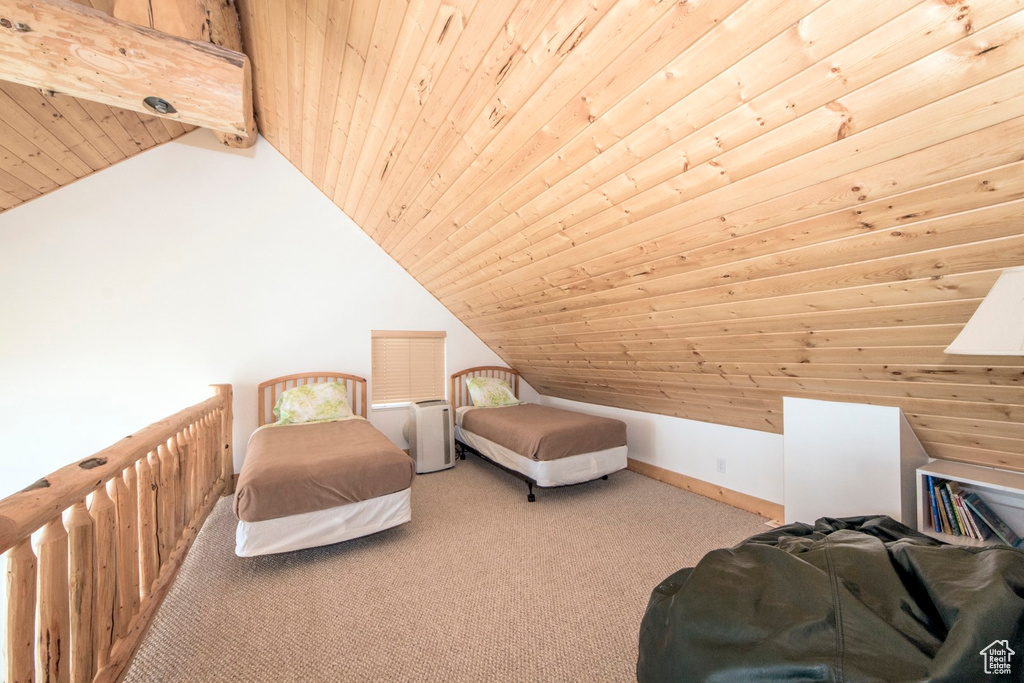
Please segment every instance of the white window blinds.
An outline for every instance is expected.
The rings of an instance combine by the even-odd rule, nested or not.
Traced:
[[[445,332],[413,331],[381,331],[375,330],[371,332],[372,342],[372,405],[377,406],[404,403],[428,399],[443,399],[445,395]]]

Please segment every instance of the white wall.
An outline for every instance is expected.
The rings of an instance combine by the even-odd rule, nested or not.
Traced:
[[[619,419],[627,423],[628,456],[634,459],[775,503],[783,503],[783,435],[733,427],[542,396],[541,404]],[[725,474],[718,471],[718,459],[725,459]]]
[[[53,470],[88,455],[150,423],[207,397],[209,383],[234,384],[236,466],[244,455],[246,439],[256,425],[256,385],[265,379],[294,372],[332,370],[370,377],[370,329],[445,329],[449,369],[502,362],[264,140],[246,152],[223,148],[208,132],[198,131],[0,215],[0,453],[0,497],[6,496]],[[371,411],[370,420],[402,447],[405,410]],[[524,386],[524,398],[535,401],[536,393]]]

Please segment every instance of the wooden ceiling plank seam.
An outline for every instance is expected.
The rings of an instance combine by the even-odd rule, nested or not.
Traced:
[[[929,384],[914,382],[822,379],[759,377],[754,385],[742,386],[709,382],[706,378],[691,379],[685,382],[666,382],[655,380],[635,379],[610,381],[584,378],[563,373],[548,373],[545,381],[556,381],[567,386],[581,386],[586,390],[631,391],[641,394],[675,396],[692,394],[704,398],[724,400],[736,398],[770,400],[797,392],[833,392],[846,396],[861,396],[884,400],[920,399],[925,400],[938,400],[968,404],[992,404],[1016,410],[1024,408],[1021,399],[1022,391],[1017,387],[989,387],[970,384]]]
[[[328,22],[328,10],[331,0],[307,0],[306,4],[303,65],[304,69],[301,135],[301,155],[296,164],[305,176],[312,180],[314,176],[314,166],[317,120],[320,105],[319,98],[324,67],[326,63],[326,49],[327,32],[330,26]]]
[[[534,372],[561,372],[569,375],[611,381],[622,379],[647,379],[688,383],[692,381],[742,386],[756,385],[756,377],[823,379],[835,378],[840,379],[928,383],[940,385],[965,384],[980,386],[1021,387],[1024,382],[1021,371],[1015,367],[984,367],[964,365],[894,365],[836,364],[731,363],[681,362],[674,364],[671,370],[651,370],[626,367],[621,363],[613,367],[610,360],[607,365],[547,366],[542,362],[531,361],[530,366]]]
[[[303,129],[306,81],[305,46],[307,22],[306,17],[308,0],[291,0],[284,4],[287,8],[287,50],[289,111],[290,151],[288,158],[295,159],[300,165],[303,157],[303,144],[302,133]]]
[[[475,0],[457,0],[453,3],[442,4],[441,0],[422,0],[408,9],[374,112],[367,122],[368,128],[355,160],[351,181],[346,185],[339,183],[334,202],[348,214],[354,212],[377,160],[384,156],[384,139],[397,116],[414,117],[418,109],[413,106],[413,93],[423,92],[418,101],[421,106],[439,62],[442,68],[456,45],[466,23],[476,5]],[[413,74],[418,71],[421,77],[422,90],[410,85]],[[426,16],[433,17],[430,23],[423,21]],[[429,41],[430,36],[438,37]]]
[[[3,151],[0,147],[0,190],[17,199],[19,203],[33,199],[41,195],[43,191],[35,188],[20,177],[18,171],[18,165],[20,161],[8,163],[3,157]]]
[[[664,288],[701,274],[713,279],[752,280],[763,276],[766,268],[770,268],[772,276],[792,272],[794,268],[806,270],[827,266],[855,251],[858,261],[870,260],[871,254],[894,255],[1013,234],[1012,220],[1024,218],[1021,200],[1024,196],[1024,162],[1003,167],[1003,173],[981,175],[997,179],[982,186],[975,175],[967,184],[973,191],[975,203],[953,194],[961,202],[959,211],[930,216],[926,204],[920,210],[902,214],[889,213],[893,220],[871,220],[857,215],[846,221],[823,222],[808,229],[796,229],[793,225],[729,241],[727,250],[717,245],[687,251],[686,256],[648,261],[644,266],[628,268],[559,285],[530,288],[526,294],[507,289],[472,299],[460,297],[458,302],[443,300],[456,315],[469,310],[480,311],[482,307],[499,305],[505,309],[560,299],[564,296],[594,295],[624,285]],[[978,192],[978,186],[995,190]],[[812,257],[797,263],[805,255]]]
[[[184,125],[176,121],[162,117],[154,117],[155,120],[161,124],[168,138],[172,140],[186,133],[186,129]]]
[[[148,149],[156,146],[157,142],[147,128],[141,116],[134,112],[116,107],[110,107],[110,111],[140,150]]]
[[[313,174],[312,179],[315,185],[327,194],[327,187],[325,180],[327,170],[329,149],[336,119],[337,105],[340,99],[341,75],[346,68],[345,63],[350,25],[353,13],[355,0],[348,0],[342,3],[331,2],[329,9],[329,25],[325,37],[325,53],[318,100],[317,124],[314,138],[315,146],[313,157]],[[331,26],[335,27],[332,33]]]
[[[57,94],[50,96],[44,96],[34,89],[22,87],[23,89],[37,94],[46,102],[46,106],[50,107],[77,132],[82,135],[84,140],[102,156],[107,166],[122,160],[128,156],[106,132],[104,128],[82,104],[79,100],[69,96]],[[103,108],[104,113],[109,112],[109,108]],[[31,96],[27,91],[24,96]],[[8,88],[7,93],[12,93]]]
[[[585,22],[572,29],[556,50],[537,51],[530,69],[512,67],[508,78],[502,83],[494,100],[482,111],[477,113],[465,132],[449,150],[441,150],[439,155],[416,169],[396,195],[396,201],[408,207],[392,219],[384,218],[389,224],[381,245],[389,254],[416,223],[424,219],[434,206],[469,172],[469,178],[486,175],[492,162],[523,139],[519,131],[533,131],[549,120],[559,108],[569,106],[579,98],[583,87],[625,54],[667,13],[686,10],[687,6],[676,3],[651,4],[637,7],[624,3],[616,3],[590,25]],[[821,2],[825,0],[797,0],[803,2]]]
[[[74,181],[77,177],[61,165],[32,142],[22,136],[12,128],[0,121],[0,137],[9,152],[50,180],[58,187]]]
[[[250,59],[252,71],[252,83],[254,112],[261,131],[267,127],[262,117],[266,95],[264,89],[264,83],[268,76],[265,71],[267,66],[264,62],[256,22],[254,6],[259,0],[244,0],[236,7],[239,21],[240,39],[245,53]]]
[[[45,98],[38,90],[17,84],[0,82],[0,90],[5,98],[17,104],[34,123],[15,123],[27,127],[33,125],[47,130],[56,141],[78,157],[81,163],[93,171],[104,168],[111,163],[69,120],[54,107],[51,101],[56,98]],[[108,140],[108,147],[114,147]],[[97,130],[97,135],[103,134]],[[123,158],[118,153],[117,158]]]
[[[564,0],[558,3],[537,3],[521,0],[510,14],[497,12],[498,3],[483,6],[489,12],[475,12],[440,80],[451,81],[451,88],[428,99],[426,113],[418,118],[397,155],[398,163],[391,165],[372,193],[364,197],[357,210],[357,220],[379,244],[387,227],[382,221],[389,212],[403,211],[396,197],[417,169],[430,169],[444,158],[445,153],[458,143],[481,112],[497,111],[498,93],[506,90],[509,79],[520,70],[516,66],[526,64],[533,68],[544,63],[543,74],[552,68],[551,62],[542,58],[549,44],[559,45],[589,22],[594,24],[609,11],[613,3],[603,0],[587,7]],[[489,45],[481,59],[476,48]]]
[[[638,178],[642,176],[638,168],[646,168],[656,164],[665,165],[661,160],[664,156],[665,152],[661,152],[652,156],[644,156],[642,161],[635,163],[631,170],[631,175],[623,176],[621,174],[617,176],[615,181],[608,181],[599,187],[590,191],[590,195],[599,199],[607,204],[607,201],[602,198],[609,193],[609,187],[619,187],[624,188],[628,191],[632,191]],[[560,208],[560,211],[550,217],[547,222],[552,224],[553,226],[560,227],[561,221],[567,217],[574,217],[577,221],[579,216],[590,216],[594,211],[585,209],[586,201],[582,205],[578,199]],[[682,139],[682,141],[669,148],[669,169],[675,164],[670,160],[674,156],[685,155],[689,162],[691,170],[696,165],[693,152],[686,149],[694,135],[688,135]],[[749,105],[745,105],[739,110],[749,112],[748,117],[748,127],[754,130],[758,130],[761,128],[760,123],[765,123],[764,116],[756,116],[748,107],[757,103],[758,98],[754,98]],[[705,143],[704,148],[706,151],[705,156],[718,151],[716,144],[718,136],[713,136],[709,132],[705,139],[710,141],[710,143]],[[931,34],[935,33],[933,25],[927,23],[921,26],[917,22],[910,28],[914,29],[908,32],[912,37],[919,33],[927,34],[930,33],[923,28],[932,28]],[[543,220],[539,226],[534,220],[535,225],[531,225],[530,230],[533,232],[543,231],[545,223]],[[844,76],[847,80],[858,72],[851,67],[846,67],[846,71],[850,76]],[[877,80],[877,74],[881,73],[884,74],[885,70],[870,70],[870,75],[875,78],[871,82]],[[784,112],[786,109],[785,98],[781,98],[779,106]],[[836,88],[842,82],[838,79],[831,79],[833,88]],[[818,88],[828,95],[837,94],[826,89]],[[794,121],[788,121],[789,131],[794,129]],[[826,115],[826,119],[832,118],[830,110],[825,109]],[[414,269],[413,273],[418,276],[423,275]],[[805,92],[813,92],[813,89],[805,88]],[[741,145],[739,148],[734,148],[733,151],[740,148],[750,149]],[[472,264],[476,266],[477,271],[481,270],[478,264]],[[916,52],[911,56],[920,56]],[[454,273],[448,277],[457,277]],[[773,120],[769,117],[768,121],[769,123]],[[821,110],[824,107],[819,107],[817,111]],[[954,28],[960,25],[955,23]],[[472,267],[470,264],[463,267]],[[870,64],[872,60],[866,60]],[[823,102],[828,103],[827,98]],[[457,272],[461,274],[461,268]],[[951,41],[944,41],[947,44]],[[886,54],[883,49],[882,54]],[[429,282],[429,278],[424,279]],[[757,156],[751,154],[748,156]],[[885,47],[886,43],[881,46]],[[750,144],[749,140],[746,144]],[[706,127],[700,130],[705,130]],[[777,130],[777,127],[772,129]]]
[[[125,128],[115,113],[113,108],[103,104],[82,99],[73,100],[80,106],[114,144],[124,157],[129,157],[141,151],[142,147]]]
[[[801,21],[794,24],[788,12],[768,12],[768,27],[764,14],[751,14],[751,28],[761,27],[762,45],[735,41],[734,33],[748,33],[744,24],[730,27],[730,23],[743,21],[750,12],[766,6],[754,3],[741,6],[728,16],[704,26],[705,30],[670,41],[673,46],[678,42],[678,54],[658,66],[650,76],[638,83],[640,75],[647,76],[648,69],[642,71],[631,64],[624,74],[635,74],[632,81],[609,82],[606,75],[600,75],[586,87],[583,97],[586,107],[567,107],[558,112],[525,143],[475,191],[445,214],[445,210],[436,212],[418,228],[420,238],[393,253],[412,269],[420,261],[439,260],[434,248],[441,244],[440,233],[432,228],[436,225],[452,224],[459,226],[455,232],[479,233],[479,226],[494,223],[478,216],[490,206],[503,217],[520,208],[506,196],[489,187],[494,184],[517,189],[522,178],[532,178],[545,188],[552,183],[550,165],[568,166],[576,148],[590,154],[596,149],[602,151],[636,132],[634,126],[613,120],[619,111],[629,111],[627,118],[632,121],[640,111],[648,121],[659,121],[681,93],[692,92],[706,86],[718,71],[712,67],[720,62],[732,62],[722,74],[728,74],[736,64],[781,37],[765,35],[771,21],[781,22],[782,35],[801,31]],[[659,124],[655,140],[680,127],[676,118],[676,125]],[[716,61],[692,59],[693,54],[713,54]],[[683,28],[690,31],[697,18],[688,16]],[[593,176],[580,174],[582,184],[593,183]],[[635,145],[628,145],[631,154],[644,155]],[[599,142],[601,135],[602,130],[609,140]],[[803,45],[820,44],[813,41],[803,41]]]
[[[56,160],[70,173],[76,177],[87,175],[97,169],[78,155],[77,151],[54,132],[60,119],[40,120],[35,118],[20,103],[9,96],[4,90],[0,87],[0,122],[24,137],[30,135],[32,143]]]
[[[1016,440],[1024,440],[1024,423],[1016,423],[1004,421],[982,421],[951,415],[936,415],[916,413],[909,413],[905,415],[915,431],[929,429],[935,431],[943,431],[951,433],[982,434],[996,438],[1006,438]]]
[[[1024,405],[1024,392],[1020,387],[953,383],[940,384],[888,379],[884,380],[870,380],[804,377],[748,376],[749,384],[743,384],[720,381],[724,377],[705,374],[667,380],[645,377],[609,379],[590,377],[586,372],[562,371],[545,373],[545,377],[608,388],[613,390],[628,387],[654,394],[672,389],[700,394],[738,395],[750,398],[769,395],[783,394],[787,391],[833,391],[845,395],[949,400],[957,402],[986,403],[1020,406]]]
[[[144,128],[153,141],[156,146],[173,139],[169,128],[160,122],[160,117],[142,115],[140,114],[138,118]]]
[[[976,87],[985,89],[977,93],[982,104],[975,105],[964,96],[963,108],[947,112],[951,118],[945,118],[930,105],[914,112],[927,112],[942,121],[941,125],[933,125],[928,128],[914,128],[916,135],[928,142],[935,142],[934,138],[953,135],[978,129],[1019,116],[1024,112],[1024,94],[1009,94],[1005,87],[1024,73],[1022,68]],[[882,154],[875,145],[885,145],[893,156],[905,153],[898,127],[890,129],[899,137],[886,139],[882,133],[872,137],[883,139],[857,139],[858,137],[882,129],[886,123],[859,134],[822,147],[818,151],[835,151],[822,161],[821,172],[831,174],[832,170],[826,167],[836,165],[845,170],[856,163],[853,159],[857,157],[872,157],[877,154]],[[765,183],[757,189],[767,193],[766,188],[781,185],[784,191],[789,185],[801,182],[800,176],[812,174],[812,169],[802,169],[812,163],[807,159],[814,156],[809,154],[792,159],[802,164],[788,168],[790,163],[786,162],[771,169],[781,174],[783,170],[790,170],[789,175],[774,182]],[[747,176],[741,181],[734,181],[718,186],[716,190],[739,192],[738,188],[748,186],[745,182],[758,176]],[[658,212],[671,211],[671,206],[665,207],[665,200],[661,200],[645,215],[649,219]],[[601,235],[624,227],[624,221],[606,221]],[[637,228],[637,223],[626,223],[635,238],[643,239],[649,236]],[[574,240],[573,245],[562,251],[571,251],[581,239]],[[714,179],[710,178],[704,184],[714,185]],[[849,147],[842,144],[851,140],[855,141]],[[840,159],[835,156],[844,153],[846,158]],[[709,196],[718,192],[707,192]],[[860,143],[859,147],[849,148]],[[912,124],[909,120],[903,124]],[[663,226],[659,231],[664,232]],[[667,217],[663,217],[662,224]]]
[[[0,210],[7,210],[22,203],[22,200],[9,193],[0,187]]]
[[[10,101],[0,103],[0,140],[21,159],[49,177],[59,185],[63,185],[92,172],[64,146],[57,144],[44,128],[35,125],[33,120],[26,126],[21,122],[20,130],[33,137],[29,140],[11,123],[16,123],[19,116],[26,116],[20,106]]]
[[[395,77],[390,68],[398,45],[408,50],[408,42],[416,24],[417,16],[427,5],[424,0],[409,0],[402,3],[387,3],[391,10],[382,17],[378,16],[368,48],[365,65],[359,84],[336,182],[333,185],[332,201],[340,207],[344,205],[362,148],[367,142],[371,119],[377,111],[386,79]]]
[[[574,310],[588,304],[633,301],[686,292],[706,282],[727,282],[748,283],[855,263],[869,263],[877,259],[904,256],[1018,235],[1024,220],[1024,200],[1018,199],[939,217],[905,223],[896,229],[870,230],[838,238],[751,256],[738,254],[733,262],[716,261],[706,266],[699,259],[659,272],[620,273],[592,279],[580,284],[548,290],[526,298],[513,298],[469,306],[449,306],[453,313],[472,319],[493,312],[510,312],[533,306],[571,303]]]
[[[390,1],[378,3],[362,0],[356,0],[346,39],[344,65],[338,90],[338,97],[326,160],[326,168],[323,183],[323,191],[329,197],[333,197],[337,187],[339,174],[348,142],[348,134],[374,31],[374,27],[387,16],[394,3]]]
[[[922,445],[930,457],[939,459],[1024,472],[1024,462],[1019,453],[1002,453],[989,449],[983,450],[970,448],[965,446],[936,443],[922,440]]]
[[[4,169],[11,175],[38,193],[44,194],[60,187],[54,180],[25,161],[6,146],[0,145],[0,168]]]
[[[694,262],[710,266],[734,254],[743,254],[769,243],[785,243],[803,239],[815,244],[830,236],[837,237],[872,230],[897,229],[907,221],[947,215],[957,209],[977,208],[989,201],[998,202],[1019,198],[1024,184],[1024,161],[1012,163],[879,198],[866,199],[858,204],[777,225],[770,224],[759,230],[728,231],[723,235],[706,227],[683,228],[661,240],[641,243],[638,256],[627,259],[610,255],[562,268],[534,278],[514,282],[494,291],[493,296],[502,299],[536,293],[546,288],[579,286],[592,279],[636,272],[640,269],[656,272]],[[486,300],[486,288],[478,287],[464,290],[458,300],[470,305]],[[445,302],[449,299],[438,291],[440,301]],[[721,241],[728,241],[728,249],[722,249]]]
[[[972,432],[950,432],[916,428],[914,430],[918,437],[931,443],[994,450],[1004,453],[1020,456],[1024,451],[1024,439],[1014,439],[1002,437],[982,436]]]
[[[431,89],[411,121],[399,121],[400,125],[393,125],[384,140],[383,149],[387,150],[387,158],[375,168],[359,200],[353,218],[376,240],[377,223],[371,221],[368,215],[381,202],[387,202],[396,185],[407,176],[434,142],[436,135],[442,140],[453,134],[458,121],[479,102],[480,107],[507,75],[512,63],[524,53],[524,47],[536,39],[547,23],[560,11],[565,2],[538,3],[520,0],[510,7],[502,3],[478,3],[443,66],[436,81],[446,83],[445,89]]]
[[[291,138],[290,95],[290,63],[288,55],[287,14],[287,3],[276,0],[268,0],[264,6],[270,29],[266,34],[269,47],[271,63],[275,71],[273,100],[274,106],[274,119],[279,122],[275,131],[276,145],[287,156],[291,156]]]

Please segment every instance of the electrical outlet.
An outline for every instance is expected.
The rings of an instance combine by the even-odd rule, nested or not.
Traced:
[[[717,458],[717,472],[722,474],[726,474],[726,459],[722,458]]]

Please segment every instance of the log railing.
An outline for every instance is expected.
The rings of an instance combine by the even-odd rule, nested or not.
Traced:
[[[202,524],[219,497],[232,491],[232,386],[214,385],[215,396],[143,429],[91,457],[57,471],[20,492],[0,501],[0,553],[6,553],[7,601],[3,677],[4,683],[114,681],[120,679]]]

